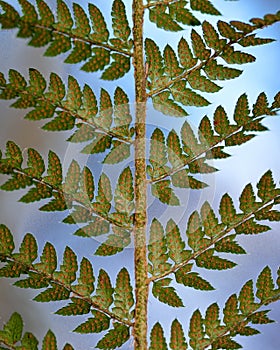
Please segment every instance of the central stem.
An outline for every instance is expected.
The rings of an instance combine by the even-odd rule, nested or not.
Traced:
[[[133,35],[134,45],[133,59],[135,86],[136,102],[136,108],[135,112],[136,116],[135,125],[135,181],[134,185],[135,193],[135,212],[134,235],[134,243],[135,249],[134,253],[135,273],[135,295],[136,299],[135,312],[134,337],[134,350],[147,350],[147,314],[148,292],[147,252],[146,247],[147,206],[146,160],[146,102],[147,98],[146,91],[146,81],[144,68],[143,49],[143,31],[144,11],[143,0],[133,0]]]

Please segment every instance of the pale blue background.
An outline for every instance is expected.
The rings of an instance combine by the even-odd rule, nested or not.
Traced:
[[[216,287],[216,291],[204,293],[187,288],[179,287],[178,291],[187,307],[183,309],[173,309],[158,303],[152,296],[149,303],[150,322],[151,327],[159,319],[164,326],[168,335],[172,320],[177,317],[187,331],[190,314],[198,307],[204,313],[208,305],[216,301],[223,307],[228,295],[239,291],[244,282],[251,278],[255,278],[265,265],[270,265],[275,272],[279,262],[280,241],[279,236],[279,226],[271,224],[273,230],[268,233],[254,237],[241,237],[240,242],[244,244],[248,252],[246,256],[232,258],[239,264],[234,270],[222,272],[200,270],[202,274]],[[114,284],[117,273],[124,264],[132,270],[132,253],[129,249],[113,258],[91,258],[98,244],[92,240],[83,240],[70,235],[75,229],[60,223],[66,214],[50,214],[37,212],[38,205],[27,205],[15,202],[22,194],[17,191],[13,193],[1,193],[0,214],[0,222],[7,224],[17,236],[17,242],[20,242],[25,232],[31,232],[38,237],[40,251],[47,240],[52,242],[57,248],[60,259],[65,245],[71,246],[77,253],[80,259],[84,254],[92,259],[96,275],[101,267],[110,272]],[[280,127],[279,117],[268,117],[264,123],[272,130],[261,134],[244,146],[229,149],[233,157],[214,163],[221,171],[215,174],[212,203],[216,209],[223,193],[227,192],[234,198],[236,203],[242,189],[248,182],[256,183],[265,171],[272,169],[275,179],[279,183],[280,173],[279,151],[280,147],[279,133]],[[222,104],[230,117],[236,100],[243,92],[247,91],[252,106],[259,93],[265,90],[271,102],[280,87],[279,78],[280,28],[279,24],[262,31],[261,36],[274,38],[279,41],[266,46],[247,49],[257,57],[257,62],[243,67],[245,72],[238,79],[225,83],[224,88],[220,93],[206,96],[214,103],[205,109],[191,108],[189,120],[196,126],[202,116],[207,114],[211,117],[217,105]],[[26,324],[25,330],[35,332],[40,340],[50,327],[57,334],[59,349],[67,340],[77,349],[95,348],[95,335],[81,336],[69,332],[83,321],[85,317],[70,318],[51,315],[63,303],[47,305],[31,302],[37,292],[23,290],[10,286],[12,280],[0,280],[0,307],[1,323],[7,320],[10,314],[16,310],[22,313]],[[61,63],[61,56],[55,59],[42,57],[44,50],[26,46],[25,40],[15,38],[15,31],[1,31],[0,35],[1,51],[1,69],[5,74],[9,68],[16,68],[27,77],[28,67],[38,68],[46,77],[53,71],[61,75],[65,81],[68,74],[72,74],[82,83],[89,83],[97,94],[102,86],[112,93],[117,84],[126,90],[133,103],[133,93],[132,78],[130,74],[115,83],[98,81],[99,73],[89,74],[79,71],[79,66],[65,65]],[[46,133],[39,129],[40,123],[34,123],[23,120],[26,111],[9,109],[9,103],[1,101],[1,118],[0,141],[2,149],[8,139],[12,139],[22,147],[35,147],[46,156],[49,148],[53,149],[63,158],[67,145],[64,141],[67,137],[67,133]],[[218,0],[214,2],[224,15],[223,19],[238,19],[246,21],[252,17],[256,17],[279,10],[279,0],[254,0],[226,1]],[[279,348],[279,322],[270,325],[256,327],[263,333],[253,337],[237,339],[247,350],[275,350]],[[155,25],[146,22],[146,35],[152,37],[162,48],[167,43],[175,47],[182,35],[188,40],[189,30],[177,33],[166,33],[156,29]],[[103,9],[109,19],[111,2],[97,0],[93,3]],[[173,118],[169,120],[165,117],[164,124],[166,128],[174,127],[179,128],[181,121]],[[270,317],[280,322],[280,305],[273,304]],[[128,342],[122,349],[132,348],[132,343]],[[205,16],[209,21],[215,22],[215,17]],[[86,7],[87,0],[78,2]],[[47,2],[55,8],[54,1]],[[192,197],[188,206],[193,207]],[[9,0],[10,5],[17,2]],[[127,6],[132,2],[126,1]]]

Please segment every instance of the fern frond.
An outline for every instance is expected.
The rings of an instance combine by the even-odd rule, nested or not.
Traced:
[[[15,312],[10,316],[8,321],[4,324],[3,329],[0,330],[0,345],[5,346],[0,349],[16,349],[15,344],[19,344],[16,346],[24,349],[37,350],[39,342],[35,336],[30,332],[25,332],[23,335],[23,325],[24,325],[22,317],[19,313]],[[41,349],[44,350],[50,349],[57,350],[57,344],[56,337],[53,332],[49,330],[43,339]],[[75,350],[69,343],[66,343],[63,348],[63,350]]]
[[[88,224],[74,233],[77,235],[87,237],[96,236],[108,233],[110,224],[116,225],[124,228],[130,230],[132,217],[127,214],[127,220],[123,221],[124,217],[118,218],[119,211],[109,213],[112,199],[110,191],[110,182],[105,174],[101,174],[98,186],[98,194],[94,203],[94,180],[90,169],[87,167],[81,170],[77,162],[73,160],[69,167],[65,178],[63,178],[61,162],[56,153],[49,151],[48,164],[46,167],[40,154],[36,151],[32,149],[28,149],[27,169],[21,166],[23,161],[22,152],[18,146],[11,141],[8,141],[6,151],[6,158],[0,158],[0,173],[9,174],[11,178],[6,181],[1,187],[2,190],[11,191],[32,186],[28,193],[19,200],[28,203],[45,199],[51,198],[50,202],[42,206],[39,210],[46,211],[60,211],[71,210],[71,213],[62,221],[68,224],[84,223]],[[47,175],[43,174],[47,168]],[[129,205],[131,211],[131,201]],[[133,195],[132,191],[129,196]]]
[[[52,11],[44,0],[37,0],[36,7],[26,0],[19,0],[22,9],[23,15],[20,15],[15,9],[5,1],[1,1],[0,4],[4,12],[0,15],[0,21],[2,28],[6,29],[19,28],[17,36],[24,38],[31,38],[28,44],[32,46],[37,47],[49,45],[45,52],[45,56],[54,56],[71,51],[64,63],[78,63],[83,61],[87,61],[80,69],[93,72],[107,67],[107,73],[102,75],[102,78],[111,80],[119,78],[128,72],[130,68],[130,60],[132,44],[131,40],[120,40],[116,30],[114,30],[115,37],[109,39],[109,33],[101,11],[95,5],[89,4],[89,16],[79,4],[73,2],[73,10],[74,18],[65,2],[61,0],[57,0],[57,13],[56,20]],[[114,7],[116,3],[122,4],[122,11],[118,11],[125,17],[125,8],[121,0],[116,0],[113,5],[113,10],[112,14],[114,14]],[[119,65],[117,70],[115,69],[116,53],[120,61],[125,60],[126,65]],[[108,56],[101,67],[97,61],[106,56]],[[125,30],[128,32],[127,39],[131,33],[129,28]],[[115,27],[123,24],[123,22],[115,24],[114,22]]]
[[[44,289],[33,299],[39,302],[45,302],[61,300],[71,300],[70,304],[60,309],[55,313],[65,316],[84,314],[88,314],[92,309],[96,311],[96,321],[103,321],[104,317],[109,320],[109,318],[117,320],[121,323],[130,327],[133,315],[130,311],[134,304],[130,279],[128,273],[123,271],[119,273],[126,276],[123,280],[117,279],[117,282],[114,297],[113,294],[114,290],[111,284],[110,278],[104,270],[100,270],[96,290],[94,285],[95,279],[91,263],[84,257],[80,264],[80,277],[77,278],[76,273],[78,269],[77,257],[71,248],[66,247],[64,252],[63,263],[57,271],[57,258],[55,249],[51,243],[47,242],[45,246],[38,262],[36,262],[38,251],[37,243],[34,237],[30,234],[26,234],[22,242],[18,253],[13,253],[13,236],[9,229],[4,225],[0,225],[0,233],[1,243],[3,239],[10,243],[8,247],[1,244],[0,249],[0,257],[4,265],[0,270],[0,277],[7,277],[11,278],[20,277],[27,274],[27,277],[14,283],[14,285],[23,288]],[[86,333],[86,326],[84,332],[81,326],[78,331],[82,333]],[[110,324],[108,320],[108,328]]]
[[[191,174],[210,172],[218,170],[206,164],[209,159],[221,159],[231,156],[224,151],[225,147],[232,146],[237,146],[247,142],[256,136],[256,132],[266,131],[267,129],[262,123],[265,116],[275,115],[279,109],[279,103],[276,101],[278,94],[275,96],[274,101],[270,107],[266,101],[266,108],[261,108],[264,98],[267,102],[266,94],[261,93],[253,107],[252,113],[248,106],[248,99],[246,94],[241,95],[236,103],[234,114],[234,119],[235,123],[230,123],[227,115],[224,109],[220,106],[216,108],[213,119],[213,128],[208,117],[204,116],[201,121],[199,127],[199,138],[196,137],[190,125],[185,121],[181,129],[181,137],[178,144],[181,148],[173,148],[168,151],[172,151],[173,156],[177,158],[177,164],[173,163],[171,167],[166,161],[164,168],[161,167],[161,173],[152,172],[148,165],[148,174],[151,176],[150,183],[155,183],[170,176],[174,186],[179,187],[202,188],[206,185],[193,178]],[[163,138],[160,142],[162,145],[160,153],[166,148],[170,148]]]
[[[0,84],[1,91],[0,98],[7,100],[18,98],[11,106],[15,108],[35,108],[26,114],[25,118],[29,120],[38,120],[54,118],[45,124],[42,128],[48,131],[63,131],[78,128],[69,140],[72,142],[82,142],[103,137],[107,137],[107,142],[102,143],[106,145],[105,149],[110,147],[113,137],[119,140],[130,142],[129,128],[132,118],[122,117],[116,126],[119,126],[122,122],[126,129],[115,127],[112,123],[113,104],[107,90],[101,89],[99,110],[95,94],[89,86],[85,85],[82,91],[75,77],[69,76],[67,90],[61,78],[55,73],[51,73],[47,91],[46,88],[47,84],[45,79],[36,69],[29,69],[29,85],[19,72],[11,69],[9,72],[9,81],[7,82],[3,74]],[[116,91],[121,90],[118,87]]]
[[[231,295],[226,302],[223,311],[223,321],[220,320],[219,315],[220,315],[219,306],[215,303],[209,306],[207,310],[204,319],[198,310],[193,313],[190,323],[190,328],[189,332],[190,340],[190,344],[193,348],[200,349],[205,349],[211,346],[215,348],[237,349],[242,347],[233,338],[238,335],[245,336],[251,336],[259,333],[259,331],[250,326],[256,324],[266,324],[272,322],[267,316],[269,310],[259,311],[262,307],[280,299],[279,288],[274,288],[274,283],[271,277],[271,271],[267,266],[259,276],[257,282],[257,291],[255,296],[253,288],[253,282],[249,281],[244,284],[238,296],[235,294]],[[260,298],[260,291],[266,294],[266,299]],[[266,284],[267,275],[269,283]],[[256,302],[256,297],[261,301]]]
[[[226,259],[219,257],[218,253],[245,254],[246,252],[238,243],[236,240],[237,235],[244,234],[258,234],[270,230],[268,225],[260,224],[257,222],[262,220],[273,221],[280,221],[280,216],[279,211],[273,208],[278,203],[280,194],[280,187],[277,188],[272,177],[271,171],[267,171],[262,177],[257,185],[259,199],[257,200],[251,185],[246,185],[239,199],[239,207],[243,213],[238,213],[230,196],[226,194],[221,198],[219,210],[220,216],[220,220],[215,214],[208,202],[204,203],[199,214],[197,211],[193,212],[189,218],[186,230],[186,234],[188,239],[188,249],[186,250],[182,240],[181,235],[175,223],[168,223],[165,234],[162,226],[160,231],[155,225],[156,219],[151,226],[152,239],[154,240],[154,246],[149,246],[149,259],[153,265],[162,263],[162,267],[155,269],[150,268],[150,281],[157,281],[175,272],[176,282],[198,289],[212,290],[213,288],[210,283],[206,281],[195,273],[191,272],[193,265],[189,263],[193,260],[199,268],[212,269],[229,269],[235,266],[235,263]],[[174,243],[172,242],[170,234],[170,224],[173,228],[174,234]],[[169,259],[173,260],[175,263],[170,266]],[[180,259],[174,257],[174,252]],[[231,234],[232,230],[236,233]],[[161,232],[160,236],[157,235]]]
[[[238,77],[242,72],[241,70],[222,65],[217,62],[217,58],[220,57],[228,64],[242,64],[255,61],[255,57],[250,54],[240,51],[235,51],[236,43],[242,47],[253,45],[261,45],[273,41],[273,39],[258,40],[253,32],[280,21],[279,13],[261,19],[252,24],[237,25],[238,29],[234,27],[235,21],[230,24],[220,21],[218,23],[219,34],[216,30],[210,23],[206,21],[202,23],[203,33],[202,37],[193,29],[191,35],[192,51],[183,37],[178,44],[178,53],[179,61],[174,51],[172,54],[173,58],[173,62],[177,62],[170,76],[170,68],[168,64],[164,67],[159,65],[159,58],[161,54],[157,47],[157,54],[154,58],[150,53],[151,49],[149,44],[152,39],[146,39],[146,55],[149,68],[147,84],[148,96],[154,99],[158,94],[171,91],[174,103],[178,102],[184,105],[196,105],[203,106],[209,103],[204,97],[198,94],[196,99],[192,98],[191,93],[195,90],[211,93],[217,92],[221,88],[213,81],[232,79]],[[160,72],[160,76],[155,77],[155,71]],[[169,50],[167,46],[164,50],[166,55]],[[199,104],[195,103],[198,97],[201,100]],[[163,9],[169,5],[162,5]],[[165,99],[169,100],[169,94]],[[149,7],[154,4],[150,2]],[[199,1],[201,6],[203,1]],[[189,89],[188,85],[193,88]]]

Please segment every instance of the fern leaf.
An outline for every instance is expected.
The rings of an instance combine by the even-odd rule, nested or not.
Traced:
[[[116,211],[129,215],[132,211],[134,207],[133,200],[134,196],[133,179],[131,171],[132,170],[128,167],[123,170],[118,179],[117,185],[116,187],[114,200],[115,202],[115,207]]]
[[[203,253],[198,256],[196,260],[196,265],[199,267],[207,269],[222,270],[226,269],[230,269],[236,266],[236,263],[233,262],[229,260],[221,258],[218,256],[213,255],[214,253],[214,249],[208,249]]]
[[[62,286],[54,284],[51,288],[47,289],[36,296],[33,300],[39,302],[48,302],[52,301],[65,300],[69,299],[70,293],[70,291]]]
[[[130,336],[128,327],[122,324],[116,322],[116,323],[113,324],[114,328],[109,330],[109,332],[97,343],[96,347],[99,349],[114,349],[121,346],[129,340],[129,336]]]
[[[4,324],[3,330],[0,331],[0,342],[3,338],[4,343],[12,344],[16,343],[20,340],[22,336],[23,326],[23,321],[21,315],[16,312],[14,312],[9,319],[6,324]]]
[[[233,204],[232,198],[227,194],[224,194],[220,202],[219,213],[220,213],[222,222],[226,225],[229,225],[233,223],[236,218],[236,210]]]
[[[43,350],[57,350],[57,343],[56,338],[53,332],[49,330],[45,336],[43,340],[42,349]]]
[[[215,237],[219,232],[221,229],[221,225],[219,225],[218,220],[218,219],[215,214],[209,203],[206,200],[202,206],[200,211],[201,221],[202,219],[202,224],[204,228],[205,235],[211,238],[215,238]]]
[[[152,184],[152,195],[159,199],[162,203],[164,203],[168,204],[172,206],[176,206],[180,205],[180,202],[178,198],[171,187],[170,186],[170,180],[163,180]]]
[[[225,306],[223,310],[223,322],[228,326],[226,327],[230,327],[238,323],[242,320],[242,315],[239,314],[238,304],[238,300],[236,294],[232,294],[227,300],[225,304]]]
[[[251,314],[252,312],[256,311],[258,307],[258,303],[255,303],[254,298],[253,281],[251,280],[245,283],[240,291],[238,298],[240,311],[245,315]]]
[[[212,4],[209,0],[191,0],[190,3],[192,9],[195,10],[199,11],[202,13],[206,13],[212,15],[221,15],[221,14]]]
[[[150,334],[150,345],[149,350],[156,350],[160,349],[165,350],[169,349],[167,347],[166,340],[165,338],[163,329],[161,325],[157,322],[153,327]]]
[[[207,291],[216,289],[209,283],[209,282],[202,278],[199,274],[195,272],[191,272],[185,273],[185,271],[181,269],[180,269],[175,272],[176,282],[185,285],[183,286],[191,287],[198,290],[205,290]]]
[[[94,333],[98,333],[108,329],[110,325],[110,320],[108,316],[96,310],[92,310],[92,312],[94,316],[94,318],[90,318],[85,322],[81,324],[72,331],[75,332],[83,334]]]
[[[153,296],[163,303],[170,305],[168,306],[177,307],[184,307],[183,303],[181,299],[177,294],[174,288],[169,286],[171,279],[166,278],[153,283],[155,284],[153,284],[152,292]]]
[[[8,227],[3,224],[1,224],[0,227],[0,254],[6,254],[8,255],[12,253],[15,247],[12,234]]]
[[[168,45],[167,44],[164,50],[163,55],[163,56],[165,64],[165,72],[168,76],[172,78],[177,76],[181,74],[183,70],[184,69],[180,68],[176,55],[172,48]]]
[[[205,60],[207,60],[210,56],[210,50],[206,49],[206,46],[203,40],[199,34],[194,30],[192,30],[191,35],[192,45],[195,56],[202,61]]]
[[[88,6],[91,21],[94,32],[89,35],[90,39],[103,42],[107,42],[109,37],[109,34],[105,20],[102,13],[101,12],[95,5],[90,3]]]
[[[181,237],[179,228],[178,227],[172,219],[170,219],[167,224],[166,227],[166,243],[169,251],[168,254],[171,259],[176,263],[181,263],[185,256],[184,247],[185,249],[185,244]]]
[[[271,170],[268,170],[261,178],[257,185],[258,191],[258,197],[261,198],[262,201],[268,200],[274,196],[276,191],[275,188],[275,184],[273,179]]]
[[[199,215],[197,211],[194,211],[189,218],[186,232],[188,239],[188,243],[189,247],[193,249],[194,251],[198,251],[199,250],[205,246],[207,242],[208,241],[202,237],[204,237],[204,233],[201,226],[201,221]]]
[[[155,177],[162,174],[167,170],[166,166],[167,162],[167,150],[165,144],[165,138],[163,132],[158,128],[156,128],[153,132],[150,143],[150,150],[149,161],[153,168],[153,176]]]
[[[268,299],[272,297],[274,293],[274,284],[273,282],[271,269],[267,266],[262,271],[258,277],[256,285],[257,286],[257,290],[256,295],[261,301],[263,303]]]
[[[60,267],[60,271],[54,273],[54,276],[63,283],[70,284],[76,280],[76,271],[78,270],[77,257],[76,255],[70,247],[66,247],[64,251],[63,262],[63,263]]]
[[[56,21],[55,20],[54,16],[51,10],[45,1],[41,0],[36,0],[36,2],[40,17],[40,22],[42,25],[49,26],[54,25],[52,24]]]
[[[80,179],[81,171],[78,162],[74,160],[71,161],[73,162],[71,162],[66,175],[63,186],[63,190],[67,193],[75,193],[78,191]]]
[[[180,142],[179,137],[173,128],[169,133],[166,141],[167,145],[167,149],[168,157],[169,161],[174,168],[184,165],[183,164],[182,158],[183,158],[181,145]]]
[[[93,296],[92,299],[93,302],[99,305],[103,308],[108,308],[113,302],[113,298],[112,296],[114,291],[112,287],[109,275],[102,268],[99,272],[98,279],[98,284],[96,290],[96,295]]]
[[[59,159],[57,155],[57,154],[52,151],[49,151],[48,158],[48,168],[47,170],[48,176],[44,177],[44,181],[54,186],[58,186],[61,185],[62,181],[62,167]]]
[[[158,6],[150,9],[149,12],[149,18],[151,22],[155,23],[158,28],[161,28],[167,31],[171,31],[174,32],[182,30],[182,28],[177,22],[173,20],[169,13],[166,13],[166,6],[164,5],[162,6]]]
[[[197,348],[198,347],[203,347],[204,329],[202,316],[199,310],[196,310],[192,315],[190,321],[189,333],[188,334],[190,339],[189,343],[193,349]]]
[[[130,277],[128,271],[124,268],[122,268],[118,274],[117,276],[116,285],[114,292],[114,306],[112,310],[115,314],[122,318],[123,318],[127,319],[131,321],[133,317],[132,313],[130,311],[134,304],[134,302],[131,283],[130,281]]]
[[[77,298],[73,297],[72,299],[71,297],[72,303],[70,303],[66,306],[61,308],[55,312],[55,314],[65,316],[73,316],[87,314],[90,312],[90,304],[82,299]]]
[[[222,88],[210,80],[203,76],[197,71],[196,71],[189,74],[188,78],[188,82],[193,89],[198,90],[204,92],[213,93],[218,91]]]
[[[172,350],[187,350],[187,343],[184,334],[182,326],[178,320],[176,319],[172,322],[171,329],[171,336],[169,345]]]
[[[127,20],[125,6],[122,0],[114,0],[112,7],[112,13],[111,11],[112,19],[112,25],[114,33],[114,36],[124,42],[127,42],[128,39],[131,31]]]
[[[72,286],[72,287],[74,291],[83,295],[90,295],[94,290],[94,285],[95,279],[92,266],[89,260],[84,257],[83,258],[80,265],[80,276],[78,279],[78,285]]]
[[[170,263],[167,262],[168,258],[166,243],[164,235],[164,229],[160,223],[157,219],[153,219],[150,228],[150,235],[148,249],[148,256],[150,264],[151,264],[149,268],[150,270],[149,272],[154,275],[164,272],[170,268]]]
[[[148,37],[145,41],[145,49],[146,59],[148,66],[148,76],[152,83],[153,83],[162,76],[164,71],[163,68],[163,58],[160,52],[159,48],[153,40],[149,38]]]
[[[126,56],[121,54],[116,54],[114,53],[110,55],[113,59],[113,61],[110,65],[103,73],[101,77],[102,79],[107,80],[115,80],[120,78],[124,76],[130,69],[130,58]]]
[[[178,82],[173,84],[170,90],[173,96],[174,100],[187,106],[205,106],[209,105],[209,103],[205,98],[191,90],[191,89],[185,87],[186,83],[185,81],[180,81]]]
[[[81,107],[82,101],[82,93],[79,85],[76,79],[70,75],[68,78],[68,88],[67,92],[66,101],[63,102],[64,107],[65,107],[69,109],[77,110]]]
[[[214,338],[219,331],[222,331],[223,327],[223,326],[220,325],[221,321],[219,319],[219,314],[220,312],[219,307],[217,303],[213,303],[207,308],[204,322],[205,326],[205,331],[208,336]]]
[[[38,251],[37,243],[34,237],[29,233],[24,236],[24,237],[19,249],[19,253],[15,253],[14,256],[16,259],[22,263],[30,265],[37,257]]]
[[[119,163],[128,158],[129,158],[130,154],[130,145],[126,143],[115,140],[113,140],[112,143],[113,143],[113,147],[110,151],[108,155],[104,158],[103,163],[108,164],[114,164]]]
[[[40,271],[44,273],[51,274],[56,270],[57,266],[57,260],[56,251],[54,247],[51,243],[47,242],[44,247],[43,252],[40,258],[40,263],[36,263],[34,266]]]
[[[90,33],[91,29],[87,15],[83,9],[79,4],[73,3],[73,9],[75,20],[75,26],[76,26],[73,30],[72,28],[72,33],[73,33],[78,36],[86,36]]]
[[[215,244],[215,250],[218,252],[222,252],[234,254],[246,254],[246,251],[233,239],[235,239],[235,235],[229,235],[231,236],[227,236],[220,240]]]
[[[211,60],[206,64],[204,68],[203,68],[207,76],[210,80],[224,80],[233,79],[241,75],[242,72],[243,71],[235,68],[230,68],[217,63],[215,60]]]
[[[131,242],[131,237],[130,233],[123,229],[116,226],[112,228],[115,232],[114,234],[110,234],[107,238],[106,241],[101,244],[95,252],[94,254],[100,256],[111,256],[116,254],[124,250],[124,248],[128,246]],[[120,222],[121,225],[124,222]]]
[[[192,52],[189,46],[187,41],[183,38],[181,38],[178,45],[178,54],[180,62],[180,63],[184,68],[188,69],[194,67],[197,62],[197,58],[194,57]]]
[[[61,0],[58,0],[57,3],[57,24],[55,25],[56,29],[60,29],[68,31],[71,30],[71,29],[73,25],[73,19],[72,19],[70,11],[65,2]]]
[[[120,134],[123,136],[129,136],[130,130],[129,132],[129,127],[132,120],[132,118],[129,105],[129,101],[128,97],[124,91],[119,87],[117,87],[114,94],[114,121],[118,134]]]

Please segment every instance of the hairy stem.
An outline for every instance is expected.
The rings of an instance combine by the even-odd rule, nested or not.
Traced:
[[[148,298],[147,267],[146,235],[147,215],[146,205],[147,201],[146,163],[145,157],[146,151],[145,139],[146,129],[145,123],[146,121],[146,102],[147,98],[145,89],[146,81],[144,70],[143,47],[143,23],[144,11],[143,0],[133,0],[133,37],[134,43],[133,62],[134,70],[136,103],[135,140],[135,181],[134,185],[135,195],[135,212],[134,235],[134,239],[135,287],[136,304],[135,309],[134,342],[134,350],[143,350],[147,349],[147,308]]]

